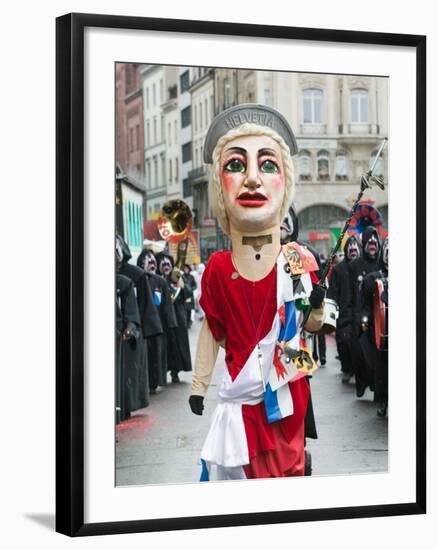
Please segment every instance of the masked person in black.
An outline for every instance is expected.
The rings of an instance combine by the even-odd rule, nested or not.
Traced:
[[[158,265],[158,273],[165,278],[169,286],[176,315],[177,327],[168,331],[167,356],[168,369],[171,375],[171,379],[173,383],[180,382],[178,372],[183,371],[191,371],[192,369],[185,304],[186,299],[193,296],[190,289],[184,285],[183,277],[179,277],[176,283],[171,277],[174,266],[173,258],[169,255],[164,253],[159,253],[156,257]]]
[[[374,399],[379,405],[377,411],[377,415],[381,417],[385,417],[387,412],[388,400],[388,336],[387,332],[388,322],[387,316],[388,308],[388,260],[389,248],[388,239],[384,239],[378,267],[378,271],[371,272],[364,277],[362,287],[362,325],[363,333],[360,338],[360,340],[367,363],[374,365]],[[384,308],[386,315],[386,319],[385,326],[381,326],[381,329],[384,334],[382,338],[382,349],[378,349],[376,343],[376,337],[374,311],[374,307],[375,299],[378,303],[378,307]],[[375,293],[377,280],[383,290],[380,297],[375,297]]]
[[[158,263],[151,249],[144,249],[139,256],[137,260],[137,266],[144,270],[147,276],[152,293],[154,302],[158,310],[163,329],[163,333],[152,336],[148,338],[148,368],[150,393],[155,395],[157,387],[166,385],[167,381],[167,340],[169,331],[177,327],[177,321],[169,286],[165,278],[157,274]]]
[[[116,250],[117,272],[131,279],[134,285],[141,323],[142,335],[139,353],[141,358],[140,360],[133,391],[134,397],[132,407],[132,411],[149,405],[149,389],[147,357],[147,338],[158,334],[162,334],[162,327],[158,311],[154,303],[152,294],[147,277],[144,271],[135,265],[128,263],[132,256],[129,248],[127,244],[121,236],[117,234],[116,239]]]
[[[116,278],[116,376],[116,424],[130,416],[135,404],[135,386],[136,374],[139,370],[139,362],[140,358],[138,342],[141,337],[141,325],[133,283],[129,278],[117,273]]]
[[[192,321],[192,312],[194,309],[194,292],[197,287],[194,277],[191,272],[191,268],[187,263],[183,267],[183,272],[182,276],[184,283],[185,287],[191,291],[192,295],[186,299],[185,304],[187,319],[187,327],[191,329]]]
[[[355,369],[356,393],[357,397],[362,397],[367,387],[374,391],[373,376],[371,370],[373,366],[366,363],[360,342],[360,337],[363,331],[362,323],[363,311],[363,306],[361,290],[363,279],[367,274],[378,270],[379,264],[379,258],[381,247],[379,235],[375,227],[369,226],[364,229],[362,236],[362,248],[363,252],[362,256],[351,261],[349,265],[351,280],[348,302],[348,306],[352,310],[353,336],[351,342],[352,357]]]
[[[351,261],[360,257],[362,253],[360,241],[358,235],[351,235],[347,240],[344,246],[344,259],[333,268],[328,289],[328,298],[334,299],[339,308],[339,313],[336,325],[336,339],[338,352],[341,364],[342,378],[342,383],[348,383],[355,373],[354,365],[351,348],[353,336],[353,319],[352,310],[350,302],[351,284],[351,276],[349,266]]]

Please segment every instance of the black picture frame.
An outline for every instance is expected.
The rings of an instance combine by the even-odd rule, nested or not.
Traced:
[[[260,25],[87,14],[68,14],[56,19],[56,195],[56,279],[56,465],[56,531],[71,536],[76,536],[284,523],[416,514],[426,513],[426,299],[425,295],[426,281],[426,42],[425,36]],[[171,32],[305,40],[351,44],[386,45],[413,48],[416,54],[416,245],[417,262],[416,271],[416,383],[416,501],[395,504],[208,516],[182,517],[99,523],[84,523],[84,248],[84,31],[86,27]]]

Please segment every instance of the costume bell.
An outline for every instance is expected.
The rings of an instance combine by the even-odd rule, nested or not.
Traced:
[[[291,157],[297,153],[296,140],[286,119],[272,107],[255,104],[242,104],[224,111],[213,120],[205,141],[204,161],[212,165],[209,185],[210,203],[223,231],[231,237],[232,251],[216,252],[210,256],[202,278],[201,306],[205,314],[199,337],[195,369],[189,403],[194,414],[202,414],[204,401],[220,346],[224,346],[226,367],[211,425],[201,452],[202,473],[201,480],[208,480],[212,474],[219,479],[239,479],[304,475],[304,422],[309,396],[309,385],[305,379],[316,367],[305,339],[306,331],[317,331],[322,324],[325,289],[314,282],[317,263],[308,249],[295,242],[280,245],[280,226],[294,195],[294,171]],[[304,327],[303,322],[306,310],[311,305],[313,309]]]

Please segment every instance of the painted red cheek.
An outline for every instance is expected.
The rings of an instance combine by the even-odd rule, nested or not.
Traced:
[[[271,180],[272,185],[273,185],[276,190],[281,190],[284,185],[284,177],[282,173],[280,173]]]
[[[223,171],[222,174],[222,183],[224,187],[226,190],[230,190],[235,184],[237,179],[239,178],[235,177],[239,175],[239,174],[227,172],[228,171]]]

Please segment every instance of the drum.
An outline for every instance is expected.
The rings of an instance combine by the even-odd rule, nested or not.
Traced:
[[[382,298],[384,290],[384,282],[380,279],[376,279],[375,284],[373,298],[373,319],[375,342],[377,349],[380,351],[387,349],[388,333],[388,307]]]
[[[333,300],[325,297],[324,304],[323,325],[317,334],[328,334],[334,332],[336,329],[336,321],[338,317],[338,307],[337,303]]]

